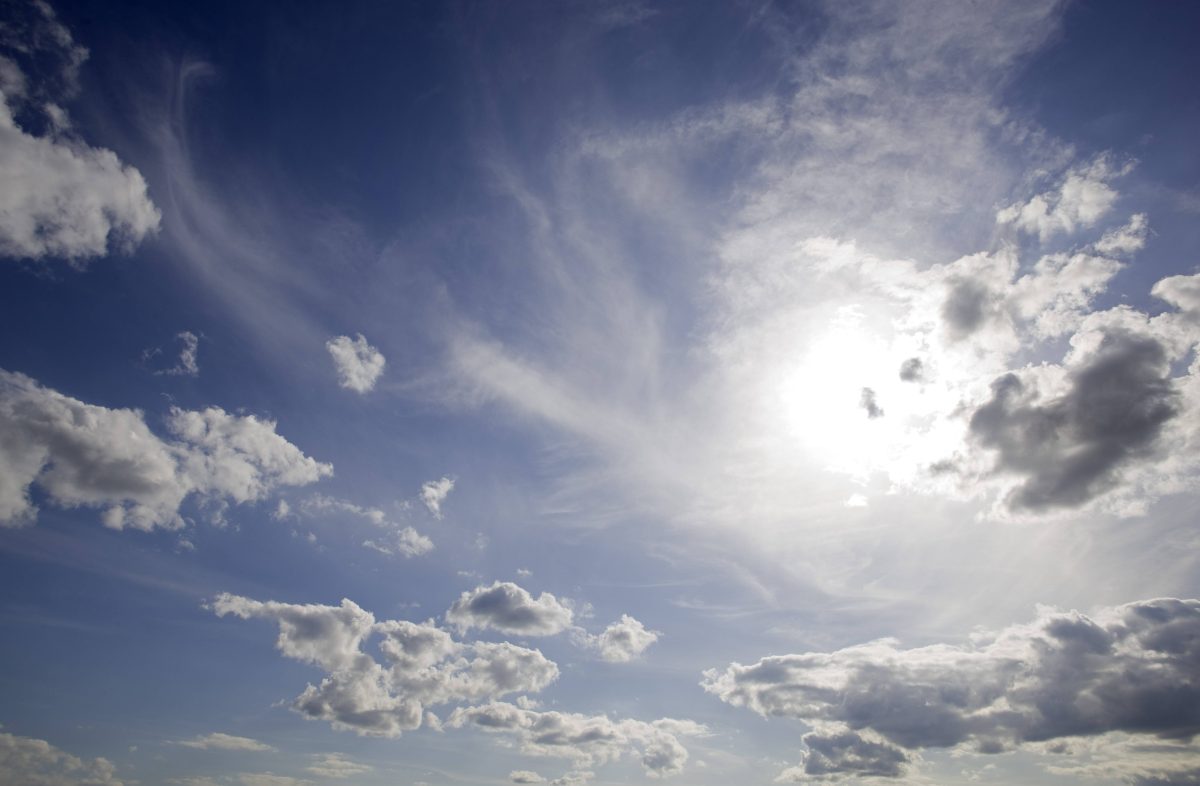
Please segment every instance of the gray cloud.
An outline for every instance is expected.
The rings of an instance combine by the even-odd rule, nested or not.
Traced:
[[[916,382],[923,381],[925,377],[925,369],[922,359],[915,357],[906,359],[901,365],[899,372],[899,377],[902,381],[911,382]]]
[[[878,405],[876,393],[872,388],[864,387],[861,392],[860,399],[860,406],[866,412],[868,419],[876,419],[884,416],[884,410]]]
[[[1034,510],[1081,506],[1116,485],[1120,470],[1129,462],[1151,455],[1165,424],[1180,412],[1178,395],[1171,382],[1168,352],[1156,338],[1113,330],[1106,335],[1099,350],[1081,366],[1070,371],[1068,391],[1049,402],[1037,402],[1036,393],[1016,373],[1005,374],[992,384],[992,399],[977,409],[970,419],[970,433],[979,445],[996,452],[995,470],[1024,478],[1007,500],[1010,508]]]
[[[495,581],[491,586],[481,586],[462,594],[446,613],[446,621],[463,632],[471,628],[492,629],[515,635],[553,635],[566,630],[572,623],[574,613],[551,593],[542,593],[536,600],[524,589],[515,583]]]
[[[780,774],[779,781],[802,781],[825,777],[899,777],[905,773],[911,759],[901,748],[883,741],[872,741],[853,731],[842,731],[833,734],[810,733],[801,737],[806,749],[802,766],[786,770]]]
[[[893,639],[831,652],[768,657],[750,666],[737,665],[704,673],[703,688],[731,704],[746,707],[766,716],[792,717],[810,723],[876,735],[884,742],[911,751],[923,748],[971,747],[984,753],[1026,744],[1115,732],[1185,741],[1200,733],[1200,600],[1156,599],[1105,609],[1093,616],[1043,609],[1034,623],[1014,626],[986,636],[979,634],[969,644],[900,649]],[[813,767],[854,772],[865,766],[882,768],[903,763],[879,749],[820,732]]]
[[[584,646],[594,649],[603,660],[611,662],[628,662],[638,657],[650,646],[657,641],[661,633],[657,631],[647,629],[640,621],[628,615],[622,615],[620,619],[610,624],[602,633],[595,635],[583,633],[579,636],[580,642]]]
[[[398,620],[376,621],[373,615],[346,598],[339,606],[263,602],[223,593],[210,604],[216,615],[271,619],[280,626],[276,646],[285,657],[316,665],[328,674],[318,685],[309,684],[291,706],[306,718],[329,721],[333,727],[368,736],[393,737],[427,723],[426,707],[444,704],[497,698],[506,694],[538,692],[558,678],[558,667],[537,651],[505,642],[464,644],[453,640],[449,633],[432,624]],[[376,640],[382,662],[365,651],[367,640]]]
[[[983,283],[968,279],[952,282],[942,307],[941,315],[951,337],[955,339],[965,338],[980,329],[986,322],[989,312],[994,306],[995,297]]]

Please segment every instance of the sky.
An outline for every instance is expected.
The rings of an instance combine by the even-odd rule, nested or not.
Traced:
[[[185,3],[3,0],[0,32],[0,786],[433,786],[521,784],[1005,784],[1165,786],[1200,783],[1200,359],[1200,48],[1200,5],[1096,0],[699,2],[620,0],[386,3]]]

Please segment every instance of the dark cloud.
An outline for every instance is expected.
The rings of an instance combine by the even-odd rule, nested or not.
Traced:
[[[968,279],[956,281],[949,291],[942,307],[942,317],[952,338],[963,338],[970,335],[980,328],[986,320],[989,301],[991,297],[988,288],[981,283]]]
[[[829,735],[814,733],[806,734],[802,739],[808,750],[804,763],[804,774],[809,775],[824,775],[853,774],[859,776],[899,777],[910,760],[903,750],[887,743],[871,741],[854,732],[847,731]]]
[[[924,365],[920,358],[914,357],[904,360],[900,367],[899,376],[902,381],[911,382],[916,382],[923,381],[925,377],[925,370]]]
[[[702,686],[725,701],[770,716],[792,717],[813,724],[836,724],[849,733],[868,730],[907,751],[968,745],[981,752],[996,752],[1026,743],[1119,732],[1187,742],[1200,732],[1200,600],[1155,599],[1104,610],[1093,617],[1045,610],[1034,623],[1005,629],[984,643],[958,646],[940,645],[904,650],[889,640],[827,653],[810,653],[768,657],[754,664],[706,672]],[[824,731],[812,739],[805,767],[865,774],[863,767],[902,768],[903,760],[881,749]]]
[[[878,404],[876,395],[873,389],[866,387],[861,390],[860,405],[866,412],[869,419],[874,419],[881,417],[885,414],[883,409]]]
[[[995,469],[1025,478],[1008,499],[1009,508],[1033,510],[1081,506],[1119,483],[1119,471],[1131,462],[1151,454],[1164,425],[1179,413],[1178,396],[1169,377],[1169,355],[1157,339],[1125,332],[1108,333],[1096,354],[1069,375],[1069,390],[1059,398],[1040,404],[1035,393],[1016,374],[1008,373],[992,383],[992,398],[972,415],[969,432],[979,445],[996,451]]]

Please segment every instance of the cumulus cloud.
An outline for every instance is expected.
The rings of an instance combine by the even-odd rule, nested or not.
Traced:
[[[833,777],[901,777],[910,761],[908,756],[901,748],[883,741],[873,741],[852,730],[827,734],[815,732],[804,735],[801,739],[806,748],[802,766],[785,769],[776,780],[780,782],[802,782]]]
[[[464,632],[472,628],[489,629],[516,635],[553,635],[564,631],[572,624],[573,611],[552,594],[544,592],[535,600],[530,593],[515,583],[495,581],[491,586],[480,586],[462,594],[445,614],[447,623]]]
[[[1110,211],[1117,198],[1117,192],[1108,185],[1108,181],[1129,171],[1129,166],[1116,168],[1109,157],[1102,156],[1089,164],[1070,170],[1057,189],[1036,196],[1025,203],[1012,205],[997,213],[997,223],[1010,224],[1023,231],[1037,235],[1042,242],[1059,233],[1070,234],[1093,225]]]
[[[579,639],[583,645],[596,651],[603,660],[611,662],[628,662],[638,657],[651,645],[657,641],[662,633],[647,629],[640,621],[626,614],[611,624],[601,634],[593,635],[580,632]]]
[[[421,501],[435,518],[442,519],[441,505],[455,486],[455,481],[448,477],[443,477],[438,480],[428,481],[423,484],[421,490]]]
[[[1007,500],[1011,508],[1038,510],[1059,507],[1077,507],[1119,483],[1121,468],[1130,462],[1153,454],[1156,442],[1166,423],[1180,412],[1179,394],[1171,384],[1169,356],[1163,344],[1154,338],[1116,331],[1104,334],[1100,349],[1068,373],[1067,391],[1051,400],[1040,403],[1018,375],[1009,373],[992,383],[993,398],[975,411],[970,420],[970,432],[980,445],[996,452],[996,471],[1016,474],[1020,479]]]
[[[899,377],[902,381],[909,382],[918,382],[923,380],[925,373],[924,363],[920,358],[912,357],[904,360],[901,365],[899,371]]]
[[[258,752],[276,750],[271,746],[250,738],[215,732],[189,740],[181,741],[176,744],[187,747],[207,750],[212,749],[232,751],[253,751]]]
[[[13,56],[0,59],[0,178],[6,185],[0,193],[0,256],[29,259],[57,256],[81,265],[84,260],[118,250],[128,251],[159,228],[160,214],[148,195],[145,181],[138,170],[121,162],[113,151],[89,146],[72,132],[68,115],[56,101],[71,97],[77,88],[78,69],[87,56],[87,50],[77,45],[46,2],[38,2],[13,10],[12,23],[5,26],[0,43]],[[58,67],[45,84],[31,84],[17,60],[35,58],[57,62]],[[45,127],[41,134],[29,130],[38,125]],[[31,123],[17,121],[25,116]]]
[[[122,782],[116,775],[115,767],[104,758],[88,760],[71,755],[43,740],[0,732],[0,786],[122,786]]]
[[[546,779],[536,772],[524,770],[510,772],[509,778],[512,783],[525,784],[545,783]]]
[[[0,370],[0,511],[0,525],[33,522],[37,512],[29,493],[35,483],[54,504],[64,507],[101,507],[105,525],[117,529],[182,528],[180,505],[190,493],[208,500],[242,503],[262,500],[278,487],[310,484],[332,473],[332,467],[304,455],[300,449],[275,432],[275,422],[231,414],[215,406],[198,412],[172,408],[165,421],[173,439],[163,439],[151,432],[140,411],[91,405],[41,386],[25,375]]]
[[[819,728],[804,762],[804,775],[855,774],[900,775],[914,752],[924,748],[954,748],[993,752],[1057,740],[1122,732],[1148,739],[1189,741],[1200,729],[1200,600],[1155,599],[1104,609],[1091,616],[1042,608],[1033,622],[988,634],[976,633],[968,644],[903,649],[891,639],[831,652],[767,657],[747,667],[740,664],[704,673],[703,688],[723,700],[767,716],[796,718]]]
[[[220,616],[231,614],[243,618],[266,618],[280,626],[276,646],[284,656],[317,666],[328,674],[318,685],[309,684],[291,706],[307,718],[329,721],[333,727],[370,736],[393,737],[430,721],[426,707],[501,697],[505,694],[539,692],[558,677],[558,668],[539,651],[505,643],[459,643],[448,632],[432,624],[396,620],[376,621],[373,615],[347,599],[339,606],[305,605],[258,601],[223,593],[210,606]],[[382,659],[376,659],[363,648],[368,640],[374,640]]]
[[[326,347],[332,358],[341,386],[361,394],[370,392],[383,372],[385,365],[385,358],[379,350],[369,344],[362,334],[358,334],[354,340],[347,336],[338,336],[326,342]]]
[[[668,719],[651,722],[632,720],[613,720],[607,717],[527,709],[503,702],[492,702],[485,705],[456,709],[445,724],[451,728],[470,726],[492,734],[505,734],[514,738],[521,752],[534,756],[564,758],[581,765],[597,765],[616,760],[630,753],[638,755],[647,774],[652,777],[667,777],[681,773],[688,758],[687,750],[679,740],[679,736],[706,734],[706,728],[693,722]]]

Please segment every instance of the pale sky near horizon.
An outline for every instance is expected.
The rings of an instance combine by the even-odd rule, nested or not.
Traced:
[[[1200,783],[1200,360],[1200,49],[1200,7],[1176,2],[657,2],[636,0],[368,3],[178,3],[3,0],[0,20],[0,786],[221,786],[543,784],[1005,784],[1171,786]]]

